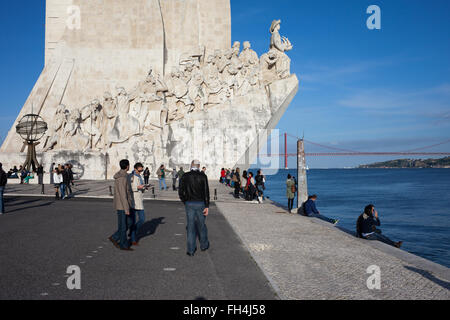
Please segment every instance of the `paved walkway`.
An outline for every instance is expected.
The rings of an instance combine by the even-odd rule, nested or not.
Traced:
[[[0,216],[0,299],[147,299],[190,300],[279,299],[266,278],[220,212],[212,204],[207,221],[211,248],[203,253],[198,249],[194,257],[186,256],[185,210],[181,202],[161,201],[145,201],[147,221],[144,226],[144,236],[133,252],[119,251],[107,239],[117,227],[117,219],[112,208],[112,201],[103,199],[73,199],[62,201],[33,197],[7,197],[7,214]],[[81,290],[68,290],[66,283],[68,275],[65,270],[71,265],[78,265],[81,270]]]
[[[319,219],[290,214],[284,209],[270,201],[263,204],[217,202],[216,204],[236,232],[273,285],[278,291],[282,299],[450,299],[450,270],[447,268],[377,241],[369,241],[356,238]],[[367,273],[367,268],[372,265],[379,266],[381,273],[381,290],[369,290],[366,281],[371,274]]]
[[[271,201],[260,204],[234,199],[232,195],[232,189],[210,180],[211,199],[229,223],[255,261],[282,299],[450,299],[450,269],[419,257],[376,241],[370,241],[359,239],[329,224],[317,219],[288,214],[285,208]],[[80,181],[76,186],[77,197],[91,197],[108,198],[111,181]],[[368,290],[366,282],[369,276],[367,269],[371,265],[379,266],[381,273],[381,289]],[[30,194],[39,195],[40,191],[39,186],[8,185],[6,194]],[[158,191],[157,181],[151,181],[155,186],[156,200],[165,200],[178,201],[177,193],[171,190]],[[214,189],[217,189],[218,201],[213,201]],[[155,200],[150,191],[145,197]],[[46,192],[51,197],[53,192]],[[169,189],[171,181],[167,180]]]

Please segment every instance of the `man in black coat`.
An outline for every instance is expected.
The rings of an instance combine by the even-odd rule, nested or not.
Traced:
[[[0,214],[4,214],[5,212],[4,205],[4,201],[3,197],[5,186],[6,188],[7,180],[7,175],[5,171],[4,171],[2,167],[2,163],[0,163]]]
[[[205,224],[209,211],[210,196],[207,176],[200,169],[200,162],[197,160],[193,160],[191,164],[191,168],[190,172],[184,173],[180,180],[180,183],[178,191],[180,200],[185,204],[187,219],[187,254],[192,257],[197,249],[196,244],[196,238],[199,237],[201,251],[204,251],[208,249],[210,244],[209,243],[206,224]]]

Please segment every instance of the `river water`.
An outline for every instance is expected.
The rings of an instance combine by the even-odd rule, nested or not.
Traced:
[[[394,241],[403,240],[402,249],[443,265],[450,267],[450,169],[436,169],[312,169],[307,172],[307,178],[309,194],[317,193],[318,197],[316,204],[322,215],[340,219],[339,226],[355,231],[355,223],[357,218],[367,204],[374,204],[379,214],[382,232]],[[285,181],[288,173],[296,177],[296,169],[289,170],[281,169],[276,174],[270,175],[266,171],[266,187],[265,194],[275,201],[287,206]]]

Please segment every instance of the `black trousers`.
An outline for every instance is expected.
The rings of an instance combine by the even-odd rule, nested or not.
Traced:
[[[144,176],[144,180],[145,184],[148,184],[149,180],[149,176]]]
[[[235,182],[235,186],[234,195],[236,198],[239,197],[240,189],[241,189],[240,184],[239,182]]]
[[[291,211],[293,207],[294,199],[295,198],[289,199],[288,197],[288,210]]]

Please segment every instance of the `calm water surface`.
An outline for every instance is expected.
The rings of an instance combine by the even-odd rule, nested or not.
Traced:
[[[317,206],[321,213],[327,216],[340,219],[339,225],[350,230],[355,230],[355,223],[357,218],[367,204],[371,203],[375,205],[379,214],[382,232],[394,241],[403,240],[403,249],[443,265],[450,267],[450,169],[312,169],[308,171],[308,189],[310,194],[314,193],[318,195]],[[274,175],[266,175],[266,194],[273,200],[281,203],[287,206],[285,181],[288,173],[296,177],[296,170],[283,170]]]

